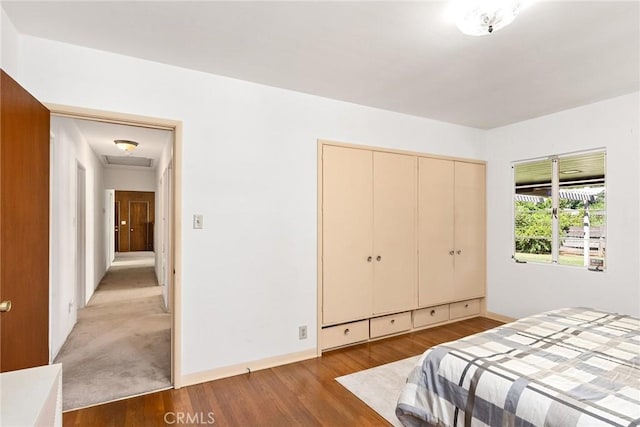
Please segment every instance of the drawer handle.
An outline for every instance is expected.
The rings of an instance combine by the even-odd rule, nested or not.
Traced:
[[[372,262],[372,258],[373,260],[372,256],[368,256],[367,258],[367,262]]]
[[[390,323],[393,324],[395,323],[395,319],[391,319]]]
[[[350,333],[350,329],[348,328],[347,327],[344,331],[344,335],[348,335]]]
[[[377,261],[381,261],[382,259],[382,258],[379,254],[376,258]]]
[[[431,310],[430,313],[431,316],[434,316],[436,312],[435,310]]]
[[[459,256],[462,252],[462,250],[457,250],[456,254],[457,253]]]
[[[465,308],[468,308],[469,306],[468,302],[466,305],[465,303]]]
[[[454,254],[454,250],[450,250],[449,253],[449,255],[453,256]]]

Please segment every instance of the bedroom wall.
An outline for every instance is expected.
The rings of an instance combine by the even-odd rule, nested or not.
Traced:
[[[640,140],[640,93],[628,95],[491,130],[487,134],[488,177],[488,310],[505,316],[520,317],[564,306],[581,306],[598,308],[615,312],[640,315],[639,224],[638,218],[640,178],[638,165]],[[594,148],[606,147],[607,155],[606,173],[607,189],[607,268],[605,272],[592,272],[582,268],[543,264],[516,264],[511,260],[513,239],[511,162],[519,160]]]
[[[327,99],[27,36],[21,36],[19,81],[41,101],[179,120],[183,121],[182,247],[183,269],[176,273],[182,277],[182,374],[191,374],[251,361],[311,350],[316,347],[317,142],[319,138],[463,157],[485,159],[485,132],[479,130]],[[204,214],[204,230],[192,230],[192,214]],[[308,340],[298,341],[298,325],[308,325]]]
[[[91,298],[96,287],[106,271],[106,237],[102,226],[105,220],[103,174],[103,167],[71,119],[57,117],[51,117],[51,132],[53,136],[52,150],[51,193],[51,299],[50,325],[51,329],[50,346],[53,359],[60,349],[77,320],[77,309]],[[77,170],[79,162],[86,171],[85,227],[86,245],[86,257],[85,302],[76,301],[76,250],[77,216],[76,206],[77,194]]]

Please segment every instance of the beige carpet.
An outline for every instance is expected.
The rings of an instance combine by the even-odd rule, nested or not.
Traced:
[[[420,358],[420,355],[361,371],[348,375],[336,378],[337,381],[366,404],[374,410],[394,426],[402,427],[402,425],[395,415],[395,409],[401,390],[405,383],[409,374]]]
[[[153,258],[147,253],[118,254],[114,263],[103,279],[87,306],[78,312],[78,320],[54,362],[63,364],[63,410],[68,410],[170,387],[170,314],[163,310],[162,289],[157,283],[153,267]]]

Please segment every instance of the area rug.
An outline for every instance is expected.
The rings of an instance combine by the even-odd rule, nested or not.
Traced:
[[[394,426],[402,427],[402,425],[395,415],[395,408],[402,388],[406,382],[407,377],[422,355],[420,355],[372,368],[336,378],[338,382],[366,404],[374,410]]]

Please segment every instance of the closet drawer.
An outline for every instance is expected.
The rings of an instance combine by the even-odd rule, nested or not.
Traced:
[[[455,319],[469,316],[478,315],[480,312],[480,299],[472,299],[474,300],[469,300],[450,304],[450,318]]]
[[[411,329],[411,311],[392,315],[375,318],[370,320],[370,334],[371,338],[374,338],[392,334],[404,331]]]
[[[321,332],[322,341],[322,349],[332,348],[368,340],[369,336],[369,320],[364,320],[362,321],[355,322],[329,327],[323,328]]]
[[[414,314],[413,323],[414,328],[417,328],[446,321],[449,320],[449,304],[431,307],[422,309],[416,310]]]

